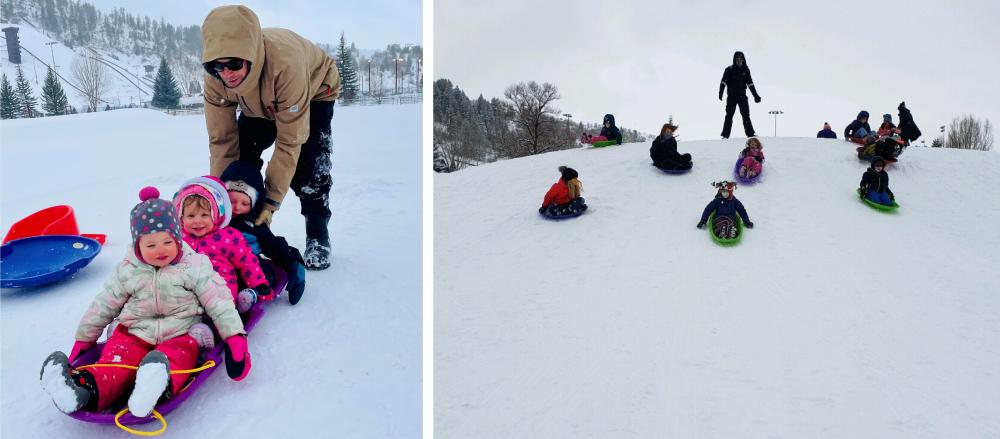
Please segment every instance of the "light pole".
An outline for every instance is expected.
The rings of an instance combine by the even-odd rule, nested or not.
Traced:
[[[394,94],[398,94],[399,82],[399,67],[398,65],[400,61],[404,61],[404,59],[400,58],[394,58],[393,60],[395,63],[395,90]]]
[[[773,110],[768,112],[768,114],[770,114],[774,116],[774,136],[776,137],[777,116],[783,114],[784,112],[780,110]]]

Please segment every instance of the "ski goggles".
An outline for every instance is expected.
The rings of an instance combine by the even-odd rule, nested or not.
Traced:
[[[204,64],[206,71],[211,74],[220,73],[225,69],[229,69],[231,71],[236,71],[242,69],[244,66],[246,61],[239,58],[231,58],[228,62],[215,61],[211,61]]]

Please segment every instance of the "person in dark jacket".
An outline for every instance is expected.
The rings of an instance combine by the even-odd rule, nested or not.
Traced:
[[[905,102],[901,102],[898,107],[900,124],[898,128],[900,129],[902,139],[908,146],[910,142],[917,140],[922,134],[913,120],[910,110],[905,107]]]
[[[615,124],[615,117],[611,114],[606,114],[603,119],[603,127],[600,135],[605,137],[609,140],[616,140],[617,144],[621,145],[622,141],[622,134],[619,128]]]
[[[650,156],[655,166],[661,169],[674,170],[690,169],[692,165],[691,155],[687,153],[683,154],[678,153],[676,140],[673,135],[678,127],[670,123],[665,123],[661,129],[660,135],[655,138],[650,149]]]
[[[817,138],[837,139],[836,133],[832,129],[828,122],[825,122],[822,130],[817,133]]]
[[[745,226],[752,229],[755,225],[750,220],[744,207],[740,201],[734,197],[733,193],[737,184],[733,182],[724,181],[719,183],[712,183],[718,189],[715,198],[707,205],[697,226],[699,228],[704,228],[709,218],[714,211],[715,217],[712,226],[717,236],[731,239],[737,237],[738,231],[736,220],[737,214],[741,217]]]
[[[886,162],[879,155],[872,158],[871,165],[863,175],[858,192],[860,196],[864,197],[873,202],[885,205],[893,205],[894,195],[889,188],[889,178],[887,172],[884,170]]]
[[[754,136],[755,132],[750,119],[748,99],[746,95],[746,88],[750,89],[756,103],[761,103],[761,98],[755,88],[744,54],[738,50],[733,57],[733,64],[727,67],[724,72],[719,89],[719,100],[723,100],[723,92],[728,87],[724,125],[721,135],[724,138],[729,138],[732,125],[732,120],[736,107],[739,106],[745,133],[748,138]]]
[[[868,123],[869,115],[867,111],[861,110],[858,115],[855,121],[853,121],[845,128],[844,135],[845,140],[862,145],[869,143],[866,138],[874,135]]]
[[[254,220],[263,208],[261,197],[265,189],[264,181],[256,165],[247,161],[238,160],[229,164],[220,177],[226,185],[233,208],[233,214],[230,226],[240,231],[257,256],[265,255],[288,273],[288,289],[290,303],[294,305],[300,300],[305,288],[305,269],[303,257],[298,249],[289,245],[283,237],[275,236],[267,223],[255,224]],[[261,265],[265,270],[265,275],[274,286],[274,275],[265,265]]]

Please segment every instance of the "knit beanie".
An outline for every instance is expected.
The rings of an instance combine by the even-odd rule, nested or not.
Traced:
[[[174,238],[178,248],[178,254],[172,264],[179,261],[183,253],[180,223],[175,209],[170,201],[158,198],[160,194],[156,187],[148,186],[140,190],[139,194],[140,202],[131,210],[130,219],[130,225],[133,242],[133,249],[137,258],[145,263],[139,250],[139,241],[142,236],[159,232],[167,232]]]
[[[224,182],[228,191],[233,191],[242,193],[248,196],[250,200],[251,211],[256,204],[258,195],[256,189],[249,184],[241,180],[236,180]]]
[[[188,197],[195,196],[200,196],[208,200],[211,206],[210,212],[213,224],[215,229],[220,229],[228,226],[231,219],[232,211],[231,203],[225,186],[218,178],[210,176],[203,176],[194,178],[184,183],[173,199],[175,209],[179,214],[183,214],[183,203]]]
[[[558,168],[562,176],[562,181],[569,181],[575,178],[578,178],[578,172],[571,168],[565,166],[561,166]]]

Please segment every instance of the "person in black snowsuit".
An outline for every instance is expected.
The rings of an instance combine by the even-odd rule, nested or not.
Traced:
[[[885,205],[892,205],[894,200],[894,195],[889,188],[889,178],[885,168],[886,161],[878,156],[874,156],[871,161],[871,165],[863,175],[858,191],[859,195],[873,202]]]
[[[662,128],[660,135],[655,138],[650,149],[650,156],[655,166],[661,169],[674,170],[690,169],[692,166],[691,154],[678,154],[676,140],[673,135],[674,131],[679,128],[671,123],[665,123]]]
[[[615,140],[619,146],[622,142],[622,135],[620,129],[615,124],[615,117],[611,114],[606,114],[603,119],[603,126],[600,135],[605,137],[609,140]]]
[[[263,207],[263,200],[259,197],[266,195],[264,181],[255,163],[242,160],[236,160],[226,167],[221,176],[233,202],[234,210],[230,225],[240,231],[256,255],[264,255],[289,274],[287,288],[290,303],[294,305],[300,300],[305,288],[305,269],[303,257],[298,249],[289,245],[285,238],[273,234],[266,222],[255,226],[255,220]],[[237,194],[243,194],[249,199],[250,211],[240,214],[236,214]],[[274,274],[267,265],[261,264],[271,285],[274,285]]]
[[[913,120],[910,110],[905,107],[905,102],[901,102],[898,107],[900,124],[898,128],[901,130],[901,138],[907,145],[911,142],[917,140],[922,134]]]
[[[744,54],[738,50],[733,57],[733,64],[725,68],[719,89],[719,100],[723,100],[723,92],[728,87],[726,106],[726,112],[723,129],[721,134],[722,138],[729,138],[732,125],[732,120],[736,107],[739,106],[745,133],[748,138],[754,136],[755,132],[750,119],[748,99],[746,95],[746,88],[750,89],[756,103],[761,103],[761,98],[755,88]]]

